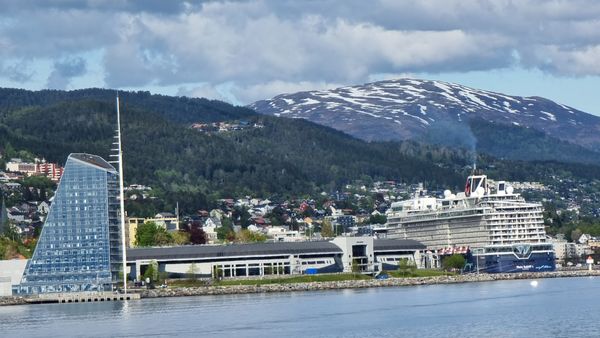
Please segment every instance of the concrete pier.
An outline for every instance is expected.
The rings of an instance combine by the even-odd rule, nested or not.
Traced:
[[[25,298],[28,303],[36,304],[37,303],[74,303],[97,302],[123,301],[128,300],[140,300],[140,294],[136,293],[121,294],[110,292],[84,292],[80,293],[68,293],[42,294]]]

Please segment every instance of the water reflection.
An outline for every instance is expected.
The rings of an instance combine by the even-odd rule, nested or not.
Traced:
[[[450,285],[284,293],[149,299],[138,301],[0,307],[0,337],[51,336],[104,337],[135,337],[139,336],[172,337],[282,337],[376,337],[419,336],[423,337],[528,336],[600,336],[600,325],[586,319],[588,314],[600,312],[600,305],[596,300],[600,295],[599,278],[566,278],[541,280],[534,289],[528,280]]]

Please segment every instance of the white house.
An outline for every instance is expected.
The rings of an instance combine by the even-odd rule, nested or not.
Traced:
[[[210,217],[212,218],[207,218],[203,225],[203,230],[206,234],[207,238],[207,244],[212,244],[216,243],[218,239],[216,229],[221,226],[221,222],[218,218],[214,218]]]
[[[578,242],[581,244],[586,244],[592,237],[591,235],[587,234],[583,234],[579,237]]]
[[[48,214],[48,213],[50,209],[50,202],[44,201],[37,205],[37,212],[44,215]]]
[[[306,236],[301,235],[299,231],[288,230],[287,228],[279,226],[274,226],[267,229],[267,236],[271,238],[276,242],[298,242],[307,240]]]

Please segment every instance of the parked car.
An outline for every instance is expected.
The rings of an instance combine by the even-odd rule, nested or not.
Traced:
[[[384,273],[382,273],[376,276],[377,281],[378,280],[384,280],[389,278],[389,275]]]

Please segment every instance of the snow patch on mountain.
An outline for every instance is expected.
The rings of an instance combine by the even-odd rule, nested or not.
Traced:
[[[600,118],[540,97],[523,97],[507,95],[490,91],[474,89],[462,85],[445,82],[414,79],[398,79],[371,83],[359,86],[349,86],[329,90],[309,91],[280,95],[268,100],[258,101],[248,106],[263,114],[308,119],[314,122],[337,129],[366,140],[387,140],[418,139],[434,130],[443,130],[442,125],[449,124],[464,129],[471,119],[483,119],[492,123],[499,123],[536,129],[561,139],[596,149],[600,149]]]

